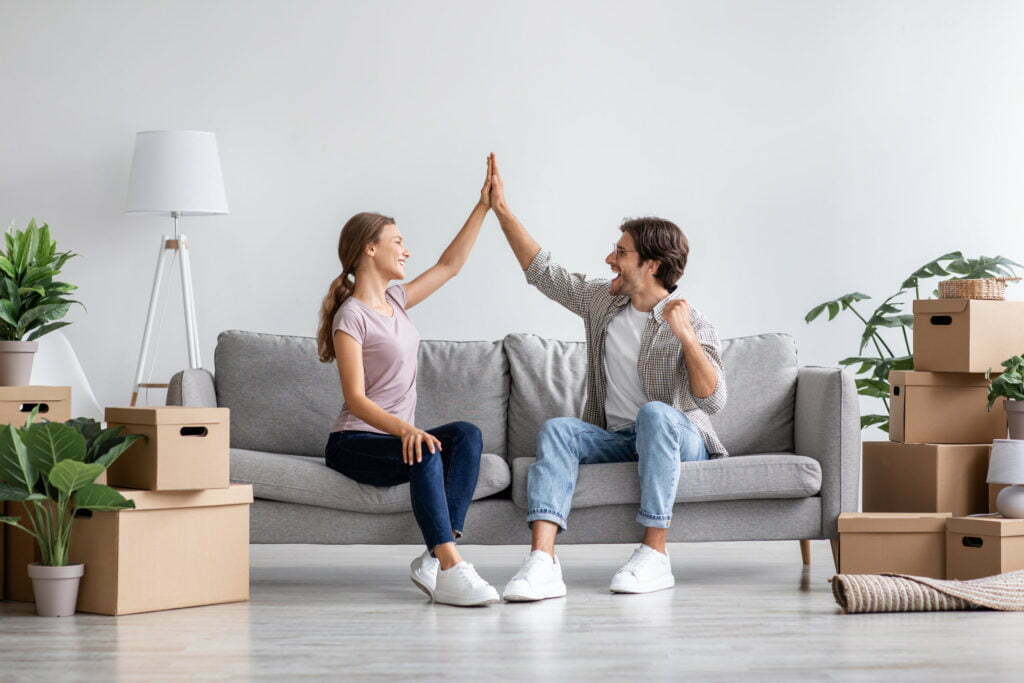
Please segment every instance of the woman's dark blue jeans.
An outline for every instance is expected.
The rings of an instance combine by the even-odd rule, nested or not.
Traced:
[[[424,445],[422,461],[411,466],[402,461],[402,443],[400,438],[390,435],[361,431],[341,431],[331,433],[325,451],[327,466],[360,483],[376,486],[392,486],[409,482],[413,513],[429,550],[438,545],[454,541],[461,534],[478,478],[482,448],[482,436],[479,428],[468,422],[458,421],[427,430],[443,444],[440,452],[432,453]]]

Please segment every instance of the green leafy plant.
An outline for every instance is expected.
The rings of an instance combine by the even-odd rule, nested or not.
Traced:
[[[889,427],[889,372],[895,370],[910,370],[914,369],[911,343],[907,332],[913,328],[913,315],[903,312],[907,297],[912,293],[914,299],[920,299],[922,281],[935,277],[950,279],[967,279],[1015,276],[1015,268],[1024,268],[1022,265],[1002,256],[965,258],[961,252],[955,251],[943,255],[923,265],[902,281],[898,291],[884,300],[867,315],[858,308],[858,303],[869,301],[871,297],[858,291],[815,305],[805,316],[805,322],[810,323],[826,312],[829,322],[847,310],[863,323],[857,355],[840,360],[839,365],[855,367],[856,383],[859,394],[882,400],[886,414],[869,414],[861,417],[862,429],[875,425],[886,432]],[[897,341],[891,345],[882,332],[899,329],[903,349]],[[874,351],[874,355],[864,355],[866,347]],[[937,296],[937,291],[933,291],[931,296]]]
[[[1024,401],[1024,356],[1016,355],[1000,363],[1004,369],[994,380],[991,376],[991,369],[986,373],[986,377],[989,381],[988,408],[990,410],[998,398],[1003,397],[1010,400]]]
[[[0,521],[22,530],[36,540],[41,553],[41,563],[46,566],[64,566],[68,563],[72,526],[76,513],[81,510],[101,511],[133,508],[135,504],[110,487],[93,482],[142,435],[124,434],[121,426],[104,429],[93,419],[79,418],[63,423],[35,421],[35,409],[23,428],[0,425],[0,500],[23,503],[27,527],[15,516],[0,516]]]
[[[72,303],[80,303],[66,297],[78,287],[55,279],[66,262],[77,254],[70,252],[57,252],[56,243],[50,236],[49,226],[45,223],[39,227],[33,218],[24,230],[9,228],[5,234],[5,248],[0,254],[0,341],[33,341],[46,334],[69,324],[61,320],[67,313]]]

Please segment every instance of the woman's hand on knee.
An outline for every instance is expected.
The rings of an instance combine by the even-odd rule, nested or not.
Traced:
[[[441,443],[436,437],[421,429],[413,428],[403,433],[401,437],[402,441],[402,456],[405,463],[410,466],[422,462],[423,450],[425,446],[431,454],[441,450]]]

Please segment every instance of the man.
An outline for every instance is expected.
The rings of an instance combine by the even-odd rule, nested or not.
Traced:
[[[579,467],[595,463],[638,462],[642,501],[635,520],[644,527],[642,543],[611,580],[610,590],[621,593],[644,593],[670,588],[675,582],[665,544],[677,488],[681,462],[727,456],[708,418],[725,404],[726,388],[722,372],[719,340],[714,327],[682,297],[675,284],[685,269],[689,251],[687,239],[675,224],[657,217],[628,220],[620,227],[621,235],[605,261],[616,276],[611,280],[589,280],[553,263],[507,207],[501,175],[494,164],[491,187],[491,205],[529,283],[585,320],[588,357],[584,418],[562,417],[547,420],[539,436],[537,458],[528,473],[528,517],[532,535],[531,554],[503,591],[506,601],[531,601],[565,596],[566,589],[554,548],[557,533],[566,528]]]

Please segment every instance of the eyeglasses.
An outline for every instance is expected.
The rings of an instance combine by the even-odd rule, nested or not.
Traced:
[[[616,243],[613,242],[612,249],[615,254],[617,258],[621,258],[625,256],[626,253],[636,253],[638,250],[633,250],[625,249],[620,246]]]

